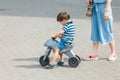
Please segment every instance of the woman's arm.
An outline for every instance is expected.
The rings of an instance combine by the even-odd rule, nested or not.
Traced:
[[[109,19],[108,14],[109,9],[111,5],[111,0],[106,0],[106,7],[104,15],[104,19],[107,20]]]

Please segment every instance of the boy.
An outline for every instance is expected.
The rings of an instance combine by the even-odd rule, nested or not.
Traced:
[[[52,34],[52,38],[60,38],[60,42],[58,44],[54,49],[53,52],[54,50],[54,54],[52,59],[48,65],[45,67],[48,69],[54,68],[55,66],[55,62],[58,57],[60,51],[66,47],[68,45],[72,43],[73,43],[75,31],[75,27],[73,23],[70,19],[70,15],[66,12],[60,12],[57,16],[57,21],[63,26],[62,29],[63,30],[61,30],[57,33],[53,35]],[[64,60],[64,54],[60,54],[60,59],[57,64],[61,66],[64,64],[63,58]]]

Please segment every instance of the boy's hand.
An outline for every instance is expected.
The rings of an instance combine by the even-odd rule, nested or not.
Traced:
[[[62,30],[57,33],[52,35],[51,37],[55,39],[59,37],[61,37],[62,34],[64,34],[64,30]]]
[[[50,37],[53,39],[55,39],[54,34]]]
[[[54,37],[54,33],[53,35],[50,36],[53,37]]]

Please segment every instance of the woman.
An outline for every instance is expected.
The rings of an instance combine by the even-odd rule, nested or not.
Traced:
[[[104,44],[109,44],[111,52],[110,56],[109,56],[108,60],[113,61],[117,59],[117,56],[115,51],[115,47],[113,35],[112,28],[113,20],[112,13],[111,4],[111,0],[94,0],[93,3],[92,15],[91,20],[92,27],[91,31],[92,29],[91,34],[91,39],[93,43],[93,52],[89,57],[88,55],[88,59],[93,60],[98,60],[98,49],[99,43]],[[86,0],[86,3],[89,4],[89,0]]]

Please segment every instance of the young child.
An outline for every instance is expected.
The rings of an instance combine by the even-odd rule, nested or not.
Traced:
[[[48,65],[45,67],[48,69],[54,68],[56,64],[55,64],[57,57],[58,59],[59,52],[63,49],[68,45],[72,43],[73,43],[75,31],[75,27],[73,23],[70,19],[70,15],[66,12],[60,12],[57,16],[57,21],[62,25],[62,29],[57,33],[52,35],[52,38],[60,38],[60,42],[58,44],[54,49],[53,52],[54,50],[54,54],[52,59]],[[64,64],[64,54],[60,54],[60,59],[57,64],[61,66]]]

